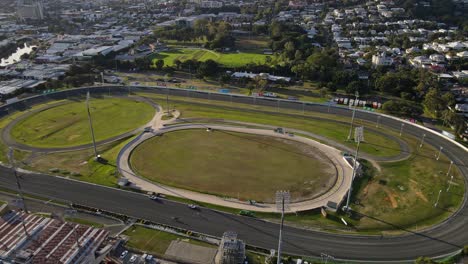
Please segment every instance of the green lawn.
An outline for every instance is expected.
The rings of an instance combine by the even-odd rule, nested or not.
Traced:
[[[350,120],[332,115],[316,113],[307,113],[301,116],[292,116],[280,113],[291,113],[298,114],[299,112],[295,111],[283,110],[279,113],[272,114],[253,111],[244,111],[243,109],[270,111],[274,112],[277,108],[255,106],[225,102],[219,102],[197,99],[194,101],[209,103],[211,104],[195,104],[191,103],[192,99],[182,99],[179,97],[171,96],[172,100],[171,105],[181,112],[181,118],[208,118],[233,120],[298,129],[324,136],[330,139],[354,149],[357,144],[346,140],[349,130],[349,125],[305,118],[309,115],[316,117],[323,117],[348,122]],[[365,142],[361,143],[360,151],[372,155],[382,157],[395,156],[400,154],[400,148],[398,142],[365,129]],[[142,95],[153,98],[157,101],[164,99],[162,96],[148,93],[142,93]],[[355,120],[355,125],[362,125],[360,126],[375,128],[375,125]],[[228,106],[239,107],[238,109],[234,109]]]
[[[60,170],[57,174],[70,177],[79,180],[98,184],[113,187],[117,186],[118,175],[116,165],[115,165],[118,153],[132,138],[128,138],[113,143],[107,144],[98,148],[98,153],[105,159],[109,161],[106,165],[95,161],[93,149],[65,152],[54,153],[38,156],[31,159],[27,166],[28,170],[29,169],[46,173],[51,173],[50,168],[56,168]]]
[[[377,167],[372,169],[372,176],[358,185],[359,193],[355,196],[359,201],[361,205],[351,205],[354,209],[370,217],[364,217],[359,220],[347,219],[348,223],[352,223],[354,230],[365,233],[373,233],[385,230],[392,232],[400,232],[399,227],[403,228],[420,229],[442,221],[458,208],[463,197],[465,188],[463,180],[458,170],[453,167],[452,172],[454,178],[449,191],[446,191],[450,180],[446,175],[449,163],[444,154],[437,162],[434,157],[437,150],[426,144],[422,149],[413,154],[409,159],[396,162],[384,162],[376,163]],[[213,106],[192,103],[183,100],[172,103],[182,113],[182,117],[220,118],[296,128],[306,131],[317,133],[344,144],[349,127],[327,122],[310,120],[299,117],[239,110],[225,107],[231,103],[213,101]],[[361,149],[367,153],[380,156],[388,156],[398,154],[398,143],[366,130],[365,134],[366,142]],[[331,214],[332,219],[323,219],[318,212],[305,212],[299,216],[291,215],[287,217],[287,221],[295,225],[304,226],[312,226],[328,230],[333,229],[333,226],[340,227],[339,217]],[[420,139],[405,135],[402,139],[408,144],[413,151],[418,149]],[[380,131],[393,136],[398,136],[398,132],[387,128]],[[274,108],[245,106],[249,109],[268,110],[274,112]],[[440,189],[442,191],[438,208],[433,207]],[[367,126],[376,127],[371,123],[359,121],[357,123]],[[259,217],[271,218],[271,216],[259,214]],[[244,105],[234,103],[232,106],[239,107]],[[344,120],[340,117],[334,117],[338,120]],[[324,114],[310,113],[319,116]],[[283,110],[292,113],[295,111]]]
[[[56,101],[54,101],[43,104],[37,105],[32,106],[31,108],[25,111],[15,112],[1,119],[0,120],[0,130],[7,126],[9,123],[22,115],[26,113],[34,110],[39,109],[47,105],[54,104],[55,104],[62,101],[60,100]],[[1,140],[0,143],[0,161],[7,163],[8,161],[7,156],[8,148]]]
[[[91,138],[85,102],[71,102],[64,105],[57,106],[34,114],[17,123],[12,130],[12,135],[17,141],[28,145],[40,147],[61,147],[74,146],[91,143]],[[131,131],[141,126],[150,121],[154,114],[154,108],[148,104],[131,100],[117,98],[95,99],[90,99],[90,110],[92,117],[96,140],[99,141]]]
[[[205,61],[210,59],[216,61],[221,64],[227,67],[240,67],[245,65],[249,63],[264,63],[265,61],[266,55],[257,53],[247,53],[243,52],[237,53],[221,53],[205,49],[181,48],[177,48],[170,51],[162,52],[158,53],[157,55],[153,56],[153,62],[160,59],[164,60],[164,65],[172,66],[175,59],[182,61],[184,61],[192,59],[200,61]]]
[[[392,228],[380,220],[406,227],[422,228],[441,220],[457,210],[463,197],[465,189],[464,181],[458,169],[453,167],[450,175],[454,175],[452,183],[446,174],[449,166],[449,162],[446,157],[442,157],[437,161],[433,155],[438,151],[426,143],[421,151],[412,154],[411,158],[403,161],[388,163],[380,163],[381,171],[376,171],[374,176],[356,197],[361,203],[353,207],[362,213],[371,216],[375,219],[367,218],[361,219],[359,226],[364,229],[371,229]],[[437,209],[434,206],[440,189],[442,190]],[[416,150],[418,141],[414,139],[409,141]],[[450,184],[450,190],[446,190]]]
[[[186,240],[190,243],[198,245],[212,247],[212,245],[195,240],[190,239],[170,233],[165,232],[157,230],[147,228],[140,226],[134,226],[122,233],[130,238],[127,244],[129,247],[138,249],[142,251],[161,256],[163,255],[169,246],[172,241],[178,239],[182,239]]]
[[[132,167],[141,175],[154,181],[169,185],[225,196],[239,198],[245,200],[251,199],[259,201],[274,202],[274,192],[282,188],[290,191],[293,200],[312,198],[331,187],[335,180],[335,169],[326,158],[314,148],[306,146],[298,142],[271,137],[222,131],[207,132],[203,130],[185,130],[167,133],[160,137],[155,137],[138,146],[134,151],[131,157]]]

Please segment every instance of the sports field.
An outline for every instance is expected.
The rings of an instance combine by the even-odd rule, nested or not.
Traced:
[[[314,197],[321,193],[326,192],[335,182],[336,172],[334,166],[319,152],[314,148],[294,141],[265,136],[221,131],[207,132],[203,130],[187,130],[167,133],[160,137],[155,137],[143,143],[135,149],[130,159],[133,168],[141,175],[154,181],[169,185],[223,196],[267,202],[273,202],[276,190],[290,190],[293,200],[301,200]]]
[[[174,60],[177,59],[181,61],[185,61],[191,59],[201,61],[205,61],[210,59],[215,61],[227,67],[240,67],[250,63],[264,63],[267,55],[256,53],[235,52],[231,53],[221,53],[209,50],[204,49],[186,48],[178,48],[170,51],[157,53],[157,55],[153,57],[153,62],[160,59],[164,59],[164,65],[170,66],[174,65]]]
[[[92,141],[85,102],[69,102],[65,104],[56,106],[33,114],[20,121],[12,128],[11,133],[12,137],[18,142],[28,145],[39,147],[65,147],[74,146],[91,143]],[[133,130],[141,126],[150,121],[154,114],[154,108],[146,103],[126,99],[116,98],[99,99],[93,98],[90,101],[90,110],[92,117],[96,141],[104,140]]]

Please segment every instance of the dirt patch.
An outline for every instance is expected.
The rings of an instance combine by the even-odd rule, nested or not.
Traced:
[[[392,208],[396,208],[398,207],[398,203],[395,196],[391,191],[387,190],[385,190],[386,194],[387,194],[387,198],[384,200],[388,200],[391,204]]]
[[[428,200],[422,192],[418,191],[416,191],[415,194],[421,199],[426,202],[428,202]]]
[[[410,186],[413,191],[416,195],[416,196],[425,202],[428,202],[428,200],[426,196],[420,191],[418,187],[419,183],[416,181],[412,179],[410,179]]]
[[[82,135],[70,135],[68,138],[69,141],[71,141],[81,136]]]

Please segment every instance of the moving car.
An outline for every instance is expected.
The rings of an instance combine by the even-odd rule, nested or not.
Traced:
[[[198,206],[193,204],[189,204],[188,207],[191,209],[196,210],[200,208]]]
[[[255,217],[255,214],[251,211],[245,210],[241,210],[239,213],[239,215],[251,217]]]

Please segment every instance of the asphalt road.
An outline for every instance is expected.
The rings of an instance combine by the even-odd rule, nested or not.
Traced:
[[[25,192],[44,195],[48,197],[65,200],[170,225],[176,226],[216,236],[221,236],[223,232],[229,230],[236,231],[241,239],[245,240],[248,244],[268,248],[277,248],[278,225],[249,218],[222,213],[202,208],[199,214],[182,204],[166,201],[159,203],[150,200],[144,195],[44,175],[36,174],[34,175],[23,175],[21,181]],[[456,251],[468,243],[468,214],[467,197],[465,193],[463,207],[444,223],[427,231],[419,233],[409,232],[405,235],[396,237],[356,236],[342,235],[303,230],[286,227],[283,234],[284,244],[284,251],[292,254],[318,256],[323,252],[333,256],[337,259],[344,259],[377,262],[381,261],[386,262],[395,261],[412,260],[420,256],[427,256],[436,257]],[[437,147],[442,146],[444,154],[448,156],[460,169],[465,176],[466,183],[468,175],[468,170],[466,166],[468,155],[465,150],[442,138],[415,126],[405,125],[404,132],[419,137],[424,133],[426,134],[425,142]],[[309,111],[328,112],[327,106],[302,104],[297,102],[280,102],[280,107],[284,107]],[[16,190],[16,184],[12,173],[10,169],[0,167],[1,180],[0,186]],[[238,102],[245,102],[252,103],[254,99],[250,98],[211,94],[210,99]],[[399,130],[402,122],[386,117],[381,117],[380,124]],[[356,118],[372,121],[376,121],[376,115],[371,113],[358,112]],[[348,109],[331,107],[329,112],[350,117],[351,113]],[[187,95],[207,98],[207,93],[180,91],[181,95]],[[255,103],[264,105],[277,106],[277,102],[257,98]],[[171,217],[179,217],[181,222],[175,222]],[[430,159],[435,153],[425,153]],[[179,91],[171,90],[171,95]]]

